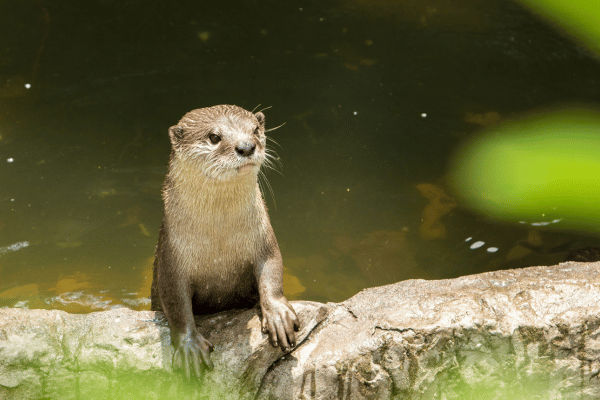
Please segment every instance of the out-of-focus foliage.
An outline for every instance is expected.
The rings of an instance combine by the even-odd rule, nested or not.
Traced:
[[[558,227],[585,229],[597,231],[600,226],[600,113],[592,110],[565,109],[560,111],[525,118],[501,125],[465,145],[458,153],[451,168],[452,185],[463,204],[492,217],[513,221],[524,221],[538,223],[556,223]]]
[[[568,32],[572,35],[581,40],[597,54],[600,54],[600,2],[596,0],[519,0],[533,10],[553,21],[559,24],[560,27]]]

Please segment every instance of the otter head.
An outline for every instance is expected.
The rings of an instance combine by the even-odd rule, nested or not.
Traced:
[[[231,105],[220,105],[196,110],[187,113],[177,124],[169,129],[169,134],[173,149],[172,158],[194,166],[204,177],[212,180],[227,181],[240,177],[257,174],[266,156],[265,116],[262,112],[252,113],[237,106]]]

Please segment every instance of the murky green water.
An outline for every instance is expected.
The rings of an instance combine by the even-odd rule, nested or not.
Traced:
[[[503,119],[567,102],[600,103],[600,63],[559,33],[509,1],[475,0],[276,2],[178,2],[97,0],[56,2],[27,0],[0,3],[0,306],[57,308],[78,312],[121,306],[147,309],[152,259],[162,212],[160,192],[170,148],[166,130],[190,109],[230,102],[246,108],[273,106],[266,111],[268,128],[287,123],[272,134],[283,163],[282,174],[267,173],[276,198],[266,195],[272,221],[285,260],[287,297],[338,302],[366,287],[412,278],[446,278],[490,270],[561,262],[568,250],[597,244],[597,238],[570,233],[554,233],[530,225],[506,226],[464,212],[444,186],[446,162],[460,141]]]

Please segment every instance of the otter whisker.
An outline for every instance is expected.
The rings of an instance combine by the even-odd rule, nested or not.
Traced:
[[[253,114],[255,110],[259,107],[260,107],[261,104],[259,103],[255,108],[251,110],[251,111]]]
[[[276,202],[274,193],[272,188],[265,174],[260,170],[259,171],[259,186],[260,184],[261,178],[263,179],[271,194],[274,206],[277,211],[277,209]],[[263,190],[262,188],[262,184],[261,186],[261,190]]]
[[[266,110],[272,108],[272,106],[267,106],[269,107],[266,107],[258,111],[259,112],[265,111]]]
[[[283,169],[283,165],[280,158],[275,151],[270,151],[266,148],[265,155],[266,155],[265,162],[267,162],[271,164],[271,165],[275,165],[279,166],[279,168]]]
[[[269,160],[265,159],[263,166],[268,169],[272,170],[278,173],[282,176],[284,176],[282,172],[276,167],[276,165]]]
[[[264,132],[268,132],[273,131],[280,128],[286,124],[286,122],[285,122],[280,125],[276,127],[264,130],[266,131]]]
[[[276,169],[271,167],[265,166],[266,169],[268,169],[272,170],[276,172],[282,176],[284,176],[283,173]]]
[[[279,157],[276,151],[276,150],[267,147],[266,149],[265,147],[265,155],[266,153],[267,157],[272,157],[270,158],[277,157],[275,158],[279,159]]]
[[[263,162],[263,166],[266,168],[273,169],[275,168],[275,166],[271,160],[267,159],[266,158]]]
[[[281,148],[283,147],[276,141],[270,137],[267,136],[266,138]]]
[[[265,196],[264,194],[265,192],[261,179],[260,170],[259,172],[258,177],[258,183],[260,191],[263,195],[263,200]]]

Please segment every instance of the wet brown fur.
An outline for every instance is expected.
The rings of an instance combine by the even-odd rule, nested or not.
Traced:
[[[292,322],[284,321],[284,325],[297,324],[293,311],[283,296],[282,283],[282,262],[278,246],[257,181],[258,170],[266,158],[266,142],[264,116],[261,112],[254,114],[236,106],[223,105],[191,111],[186,114],[177,125],[169,129],[172,146],[168,172],[163,188],[164,214],[155,255],[151,300],[151,310],[166,311],[176,349],[178,335],[188,332],[196,333],[192,314],[206,314],[228,309],[251,307],[260,301],[264,319],[270,308],[278,310],[277,315],[286,315]],[[243,157],[235,151],[239,143],[256,146],[252,155]],[[210,135],[218,135],[222,139],[217,145],[210,142]],[[285,311],[286,307],[290,309],[293,316]]]
[[[264,127],[252,113],[235,106],[218,106],[193,111],[186,114],[178,124],[188,134],[179,142],[174,143],[169,165],[169,171],[163,188],[164,216],[159,235],[159,244],[156,250],[152,303],[152,310],[162,309],[156,285],[161,267],[176,268],[175,280],[179,281],[183,278],[191,280],[195,294],[193,301],[194,314],[205,314],[238,307],[252,307],[258,300],[258,289],[252,275],[252,266],[274,251],[277,244],[257,181],[257,171],[226,182],[199,174],[198,168],[206,168],[200,160],[194,160],[190,154],[195,144],[203,140],[211,132],[220,130],[215,125],[215,119],[236,120],[244,127],[253,131],[250,121],[261,128],[261,133],[264,138]],[[227,140],[218,153],[219,157],[232,152],[232,142]],[[256,138],[257,153],[264,153],[265,141]]]

